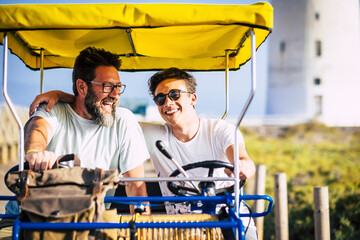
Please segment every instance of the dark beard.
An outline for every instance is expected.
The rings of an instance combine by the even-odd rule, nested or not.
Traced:
[[[92,120],[93,120],[100,125],[106,127],[111,127],[114,123],[116,107],[116,100],[113,98],[108,97],[101,100],[100,103],[96,103],[95,95],[92,89],[93,88],[88,88],[88,92],[85,98],[85,106],[88,113],[92,116]],[[101,107],[101,103],[105,100],[109,102],[113,102],[111,114],[102,112]]]

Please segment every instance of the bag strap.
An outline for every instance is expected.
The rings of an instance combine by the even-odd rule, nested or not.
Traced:
[[[19,172],[20,177],[19,175],[18,183],[17,183],[19,187],[20,191],[18,195],[17,196],[17,201],[20,202],[21,202],[27,198],[29,194],[28,187],[28,178],[29,172],[32,170],[27,170],[29,171],[23,171]]]
[[[57,169],[61,166],[59,164],[62,162],[70,161],[74,161],[74,166],[80,166],[80,159],[74,154],[64,154],[66,155],[62,155],[57,158],[56,161],[53,166],[52,169]]]
[[[100,195],[102,191],[103,179],[103,170],[99,168],[96,168],[94,174],[95,172],[95,176],[93,181],[94,185],[93,187],[92,196],[96,196]]]

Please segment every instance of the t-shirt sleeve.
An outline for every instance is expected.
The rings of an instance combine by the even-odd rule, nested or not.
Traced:
[[[124,119],[119,126],[120,128],[119,141],[120,153],[120,157],[118,166],[120,167],[119,172],[123,173],[128,171],[137,167],[141,164],[146,160],[150,158],[145,142],[143,133],[138,122],[135,117],[128,109],[123,109],[119,112]]]
[[[162,139],[165,135],[165,129],[163,125],[162,124],[145,122],[141,122],[138,124],[140,124],[142,131],[143,132],[147,148],[151,156],[155,155],[154,154],[154,151],[158,151],[158,149],[156,147],[156,143],[158,140],[162,140]]]
[[[48,111],[47,113],[46,108],[47,104],[45,103],[42,104],[41,103],[35,112],[31,117],[31,118],[36,116],[44,119],[49,123],[53,130],[55,132],[58,127],[60,122],[61,116],[65,114],[62,110],[64,106],[61,104],[55,104],[49,113]]]
[[[228,123],[225,121],[220,121],[218,124],[216,134],[222,149],[223,149],[225,152],[227,148],[235,143],[235,125]],[[237,128],[237,133],[236,135],[238,140],[238,144],[245,144],[244,141],[243,137],[240,131]]]

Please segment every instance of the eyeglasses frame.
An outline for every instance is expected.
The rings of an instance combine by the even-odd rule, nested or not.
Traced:
[[[118,90],[120,94],[123,94],[125,90],[126,86],[127,85],[123,84],[120,83],[120,85],[121,85],[119,91],[118,88],[119,86],[117,85],[115,85],[109,82],[103,83],[91,81],[85,81],[85,82],[93,84],[102,85],[103,88],[102,89],[104,93],[111,93],[114,89],[115,87],[117,91]],[[111,84],[112,86],[111,91],[109,92],[105,92],[104,87],[105,89],[105,84]],[[121,92],[121,88],[123,89]]]

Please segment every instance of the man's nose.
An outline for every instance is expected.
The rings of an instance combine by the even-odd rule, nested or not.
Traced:
[[[120,97],[121,93],[120,95],[120,89],[119,89],[115,87],[114,87],[110,93],[109,92],[109,97],[111,97],[116,98],[116,99]]]
[[[174,103],[174,100],[170,99],[171,98],[167,95],[166,94],[165,99],[164,105],[170,105]]]

